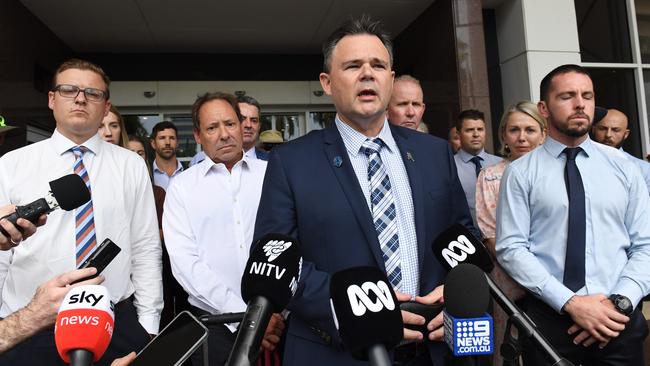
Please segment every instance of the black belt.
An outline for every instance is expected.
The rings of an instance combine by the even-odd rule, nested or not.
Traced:
[[[405,363],[423,355],[428,352],[426,344],[421,342],[413,342],[400,346],[396,347],[394,351],[394,360],[396,365],[399,365],[401,363]]]

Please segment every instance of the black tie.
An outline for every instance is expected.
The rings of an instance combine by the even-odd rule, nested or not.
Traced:
[[[475,156],[470,159],[470,160],[475,166],[475,170],[477,178],[482,168],[481,164],[482,158],[478,156]]]
[[[586,225],[585,202],[585,195],[583,183],[575,161],[576,157],[582,149],[579,147],[574,148],[565,148],[564,152],[567,156],[567,160],[565,168],[565,182],[569,201],[568,232],[567,245],[565,262],[563,283],[574,292],[582,288],[585,284],[585,241]]]

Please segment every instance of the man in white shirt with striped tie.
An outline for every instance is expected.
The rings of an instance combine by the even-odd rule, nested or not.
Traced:
[[[52,89],[48,94],[48,103],[56,121],[56,129],[51,138],[11,152],[0,158],[0,206],[8,204],[24,205],[40,197],[48,191],[48,182],[67,174],[77,173],[85,180],[91,192],[91,200],[83,206],[71,212],[58,210],[51,213],[46,224],[38,232],[9,251],[0,253],[0,283],[2,287],[0,314],[3,318],[25,306],[34,294],[38,285],[59,274],[73,270],[89,256],[105,238],[111,238],[122,250],[102,274],[106,279],[105,284],[115,304],[115,330],[109,349],[97,365],[108,365],[112,359],[143,347],[149,339],[148,335],[157,333],[162,305],[161,252],[152,190],[145,163],[140,157],[126,149],[102,141],[97,134],[98,127],[110,108],[109,93],[109,80],[101,68],[87,61],[73,59],[63,63],[55,73]],[[0,357],[0,364],[33,365],[62,365],[55,348],[52,328],[38,334]]]

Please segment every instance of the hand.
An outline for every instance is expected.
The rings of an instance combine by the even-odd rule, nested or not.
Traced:
[[[432,319],[427,326],[427,328],[430,332],[428,336],[429,340],[434,341],[441,341],[444,335],[443,318],[443,314],[441,311],[437,316]],[[443,294],[444,285],[440,285],[428,294],[422,297],[416,295],[415,301],[423,304],[430,305],[437,303],[444,303],[444,299]]]
[[[568,334],[573,335],[578,334],[574,339],[574,344],[581,344],[586,347],[591,345],[596,342],[600,342],[598,347],[603,348],[612,338],[617,337],[624,328],[629,319],[628,317],[616,311],[610,300],[602,294],[579,296],[574,296],[565,304],[564,309],[571,317],[575,323],[568,330]]]
[[[401,310],[403,324],[420,325],[425,325],[425,319],[423,316],[403,310]],[[410,329],[405,328],[403,330],[403,339],[406,341],[415,341],[419,342],[423,340],[424,336],[421,332]],[[398,291],[394,291],[399,302],[409,301],[411,300],[411,296],[407,294],[404,294]]]
[[[71,271],[60,275],[38,287],[34,296],[24,310],[29,313],[29,321],[37,328],[45,328],[55,323],[57,314],[62,300],[70,289],[77,286],[99,284],[105,279],[101,276],[72,285],[69,285],[73,282],[96,274],[97,269],[93,267]]]
[[[271,351],[275,350],[276,347],[280,340],[283,331],[285,327],[284,317],[277,313],[273,313],[264,335],[262,342],[262,348]]]
[[[10,237],[7,237],[0,233],[0,250],[8,250],[18,245],[23,240],[28,238],[36,232],[36,227],[44,225],[46,221],[47,216],[44,214],[40,216],[36,225],[25,219],[19,218],[15,223],[23,230],[22,234],[12,223],[5,219],[0,220],[0,226],[8,233]],[[15,205],[9,205],[0,208],[0,217],[3,217],[15,212]]]
[[[111,366],[126,366],[130,364],[136,357],[136,352],[132,352],[127,355],[121,358],[115,359],[111,364]]]

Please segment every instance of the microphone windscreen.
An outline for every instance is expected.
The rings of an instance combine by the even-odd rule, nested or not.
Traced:
[[[463,225],[456,223],[447,229],[436,238],[433,245],[433,250],[440,263],[448,270],[453,268],[460,263],[468,263],[476,265],[487,273],[491,272],[494,267],[490,255],[482,242],[478,239]]]
[[[302,262],[299,242],[294,238],[279,234],[267,234],[255,243],[245,268],[241,283],[241,289],[242,299],[247,303],[255,296],[263,297],[270,301],[273,306],[275,312],[280,312],[285,309],[297,289]]]
[[[90,200],[90,193],[82,178],[76,174],[68,174],[49,183],[51,191],[53,195],[62,209],[68,211],[76,209]]]
[[[66,364],[70,362],[69,351],[82,349],[89,351],[93,354],[93,361],[97,362],[103,355],[109,344],[113,333],[114,319],[113,305],[106,288],[98,285],[84,285],[72,288],[66,295],[60,307],[55,326],[55,342],[59,354]]]
[[[483,316],[487,311],[490,299],[489,288],[484,272],[476,266],[471,264],[463,263],[455,267],[448,273],[443,290],[443,294],[445,306],[445,311],[452,316],[458,318],[473,318]]]
[[[403,336],[403,321],[396,297],[385,274],[376,267],[355,267],[338,272],[332,275],[330,281],[330,293],[335,323],[344,344],[355,359],[368,360],[368,350],[370,346],[382,344],[389,350],[400,342]]]

